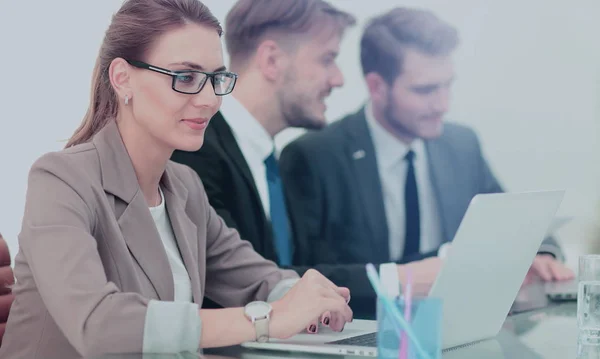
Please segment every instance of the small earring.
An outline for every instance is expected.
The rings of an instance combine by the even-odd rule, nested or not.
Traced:
[[[124,100],[124,104],[127,105],[129,104],[129,96],[126,95]]]

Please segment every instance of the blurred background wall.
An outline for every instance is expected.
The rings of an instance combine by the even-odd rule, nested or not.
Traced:
[[[599,208],[600,186],[599,142],[600,102],[600,46],[598,42],[600,2],[596,0],[561,1],[421,0],[386,1],[382,0],[331,0],[335,5],[355,13],[360,23],[345,36],[338,62],[346,77],[346,84],[329,98],[327,115],[331,122],[361,106],[367,96],[359,66],[359,41],[364,25],[369,18],[397,5],[418,6],[430,9],[459,28],[463,42],[456,55],[457,78],[449,120],[470,125],[478,132],[486,155],[494,171],[507,190],[513,191],[564,188],[568,192],[558,215],[574,218],[557,232],[565,248],[571,265],[576,265],[576,255],[581,252],[600,252]],[[91,72],[102,37],[111,15],[120,6],[121,0],[83,1],[79,0],[27,1],[0,0],[0,134],[0,230],[8,240],[12,253],[16,254],[26,188],[27,173],[33,161],[45,152],[61,149],[80,121],[87,107]],[[204,0],[222,22],[235,0]],[[302,132],[289,129],[277,138],[280,147]]]

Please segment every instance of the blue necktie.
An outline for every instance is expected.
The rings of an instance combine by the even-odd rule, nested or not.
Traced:
[[[292,253],[290,239],[290,233],[286,205],[277,160],[273,153],[265,160],[270,206],[270,214],[275,242],[275,246],[279,257],[279,265],[283,266],[287,266],[291,265],[292,259]]]

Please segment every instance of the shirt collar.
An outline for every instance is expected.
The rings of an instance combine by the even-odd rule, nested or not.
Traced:
[[[243,149],[250,149],[264,161],[270,155],[274,152],[275,145],[274,141],[266,130],[250,112],[245,108],[243,104],[236,99],[231,95],[224,97],[220,110],[224,118],[231,128],[237,141]]]
[[[378,164],[383,169],[388,169],[402,162],[409,150],[415,151],[415,161],[419,161],[425,158],[425,151],[423,139],[415,139],[412,144],[408,146],[388,132],[375,118],[373,112],[370,100],[365,107],[365,113],[367,125],[371,134],[376,154]]]

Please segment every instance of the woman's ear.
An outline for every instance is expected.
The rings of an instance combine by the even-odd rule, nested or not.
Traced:
[[[131,78],[131,67],[124,59],[120,58],[115,58],[111,63],[109,67],[109,78],[112,86],[119,99],[127,103],[132,97]]]

